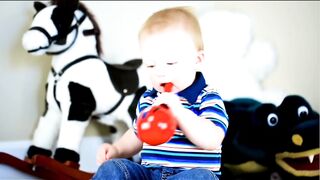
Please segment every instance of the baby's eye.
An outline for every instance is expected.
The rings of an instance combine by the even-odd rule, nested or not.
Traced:
[[[145,67],[150,68],[154,68],[154,65],[148,65]]]
[[[167,65],[173,65],[177,64],[177,62],[168,62]]]

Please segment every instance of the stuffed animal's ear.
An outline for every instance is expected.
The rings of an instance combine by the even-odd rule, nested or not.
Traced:
[[[34,7],[37,12],[38,12],[46,7],[46,6],[43,2],[37,1],[34,2]]]

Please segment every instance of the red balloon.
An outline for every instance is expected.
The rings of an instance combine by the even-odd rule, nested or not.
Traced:
[[[144,142],[145,142],[151,145],[159,145],[169,141],[172,137],[174,134],[177,124],[176,120],[168,106],[164,104],[160,104],[162,105],[151,107],[150,111],[142,113],[139,117],[137,121],[137,129],[139,138]],[[164,83],[164,91],[166,92],[170,92],[174,84],[170,83],[166,83],[165,85]]]
[[[145,142],[150,145],[159,145],[164,143],[170,140],[174,134],[177,124],[176,125],[176,120],[169,108],[166,105],[162,104],[161,105],[152,107],[149,112],[146,112],[142,113],[138,119],[137,124],[137,129],[139,138],[144,142]]]

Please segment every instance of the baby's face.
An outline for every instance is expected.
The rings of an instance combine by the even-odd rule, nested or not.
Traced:
[[[159,32],[153,34],[147,35],[142,39],[140,43],[141,53],[144,65],[145,65],[153,86],[157,91],[163,92],[162,83],[172,82],[174,85],[171,92],[178,92],[185,89],[192,84],[195,78],[196,70],[196,66],[202,61],[203,57],[202,51],[198,51],[190,35],[183,30],[179,29],[174,30],[170,29],[165,31]]]

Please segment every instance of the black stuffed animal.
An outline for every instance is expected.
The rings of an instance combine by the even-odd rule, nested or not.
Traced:
[[[222,148],[222,179],[233,180],[233,179],[242,180],[257,179],[261,180],[266,179],[279,179],[283,180],[302,179],[319,179],[319,154],[320,150],[319,145],[319,114],[313,110],[307,101],[302,97],[298,95],[291,95],[284,98],[281,104],[277,108],[274,104],[264,103],[248,98],[241,98],[230,101],[225,101],[225,105],[229,118],[229,127]]]
[[[307,100],[300,96],[296,95],[292,95],[286,97],[278,108],[277,108],[279,119],[284,119],[288,122],[286,130],[280,135],[285,138],[282,145],[279,149],[275,156],[277,165],[279,166],[282,178],[283,179],[319,179],[320,175],[319,162],[319,155],[320,151],[319,142],[319,116],[318,112],[314,111],[311,107]]]
[[[225,179],[270,179],[271,174],[273,171],[269,168],[275,166],[274,155],[276,151],[275,147],[277,147],[281,141],[277,136],[279,135],[286,123],[279,122],[276,113],[276,107],[274,104],[266,103],[262,103],[254,99],[246,98],[240,98],[230,101],[225,101],[226,110],[229,116],[229,127],[223,143],[222,152],[222,178]]]

